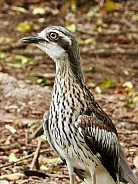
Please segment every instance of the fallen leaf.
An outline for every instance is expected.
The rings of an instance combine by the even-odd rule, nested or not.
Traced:
[[[99,94],[103,93],[102,92],[102,88],[101,90],[100,86],[97,86],[95,89],[95,91]]]
[[[76,24],[72,23],[70,24],[69,24],[65,27],[68,29],[72,32],[74,32],[72,33],[76,32]]]
[[[96,43],[96,39],[94,38],[89,38],[85,40],[85,44],[91,44],[95,45]]]
[[[24,32],[30,32],[34,29],[34,25],[32,25],[27,22],[21,22],[21,24],[20,22],[16,28],[17,31]]]
[[[127,87],[131,89],[133,88],[133,86],[132,82],[128,81],[129,82],[125,82],[123,85],[123,87]]]
[[[13,126],[6,124],[5,127],[6,129],[10,131],[10,132],[14,134],[16,131],[16,130]]]
[[[10,153],[9,158],[9,162],[14,162],[18,160],[15,154],[14,153]]]
[[[6,57],[6,53],[2,51],[0,51],[0,59],[5,59]]]
[[[12,6],[11,9],[17,11],[24,13],[28,12],[27,11],[25,8],[17,6]]]
[[[95,67],[94,66],[90,66],[89,69],[89,70],[91,73],[95,73],[96,71]]]
[[[138,156],[137,154],[134,158],[133,163],[138,170]]]
[[[47,8],[38,6],[34,8],[32,12],[34,15],[39,14],[43,15],[44,14],[46,13],[46,9]]]
[[[13,180],[17,180],[25,176],[24,174],[20,173],[15,173],[11,174],[7,174],[0,176],[0,180],[4,179]]]
[[[111,12],[116,10],[117,6],[115,2],[111,0],[109,0],[105,2],[104,6],[104,10],[107,12]]]
[[[44,165],[41,165],[40,167],[40,171],[45,171],[50,169]]]
[[[102,82],[101,86],[105,88],[112,88],[113,86],[113,81],[111,80],[106,80]]]
[[[0,184],[11,184],[6,180],[2,180],[1,179]]]
[[[43,161],[44,164],[55,164],[55,165],[63,163],[62,162],[62,161],[59,157],[57,158],[44,158]]]

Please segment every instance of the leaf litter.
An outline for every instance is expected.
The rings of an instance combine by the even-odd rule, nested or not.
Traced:
[[[7,184],[16,183],[23,184],[46,183],[51,184],[62,183],[69,184],[69,178],[67,169],[58,157],[56,153],[51,150],[48,143],[41,138],[41,148],[33,170],[29,173],[33,158],[38,147],[38,137],[43,136],[43,132],[40,132],[43,114],[49,108],[51,96],[51,92],[55,74],[53,75],[55,68],[54,63],[43,53],[36,49],[34,54],[34,47],[27,48],[15,42],[25,36],[28,36],[28,31],[32,35],[43,29],[46,25],[59,24],[69,28],[73,31],[79,41],[81,51],[83,60],[83,69],[86,81],[95,97],[103,109],[110,117],[116,125],[118,132],[120,141],[124,149],[130,165],[136,175],[138,176],[138,162],[137,149],[138,145],[137,141],[138,129],[138,105],[137,92],[138,88],[137,84],[138,80],[138,62],[137,57],[134,53],[138,39],[137,32],[137,13],[138,3],[129,1],[120,3],[113,1],[108,1],[102,5],[99,3],[86,4],[85,8],[79,9],[74,1],[73,5],[66,3],[60,5],[48,2],[43,2],[35,6],[30,3],[27,10],[22,6],[21,2],[15,3],[11,8],[2,2],[2,11],[0,12],[1,20],[0,19],[2,34],[0,40],[2,46],[0,50],[0,84],[0,121],[1,125],[0,130],[1,134],[0,145],[0,166],[7,164],[12,164],[5,167],[1,168],[0,182]],[[112,54],[112,48],[118,54]],[[39,177],[46,173],[45,178]],[[74,178],[79,182],[78,176]],[[9,14],[3,13],[8,10]],[[32,177],[32,173],[37,174]],[[97,53],[93,54],[96,49]],[[24,174],[28,172],[28,176]]]

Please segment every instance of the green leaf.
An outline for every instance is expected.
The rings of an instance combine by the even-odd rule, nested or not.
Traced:
[[[12,6],[11,9],[17,11],[24,13],[28,12],[27,11],[25,8],[16,6]]]
[[[28,75],[31,77],[37,77],[39,75],[35,72],[32,72]]]
[[[74,32],[72,33],[76,32],[76,24],[72,23],[70,24],[69,24],[65,27],[68,29],[72,32]]]
[[[14,68],[23,68],[24,66],[20,63],[8,63],[8,65]]]
[[[22,55],[17,55],[13,58],[16,60],[20,62],[21,62],[22,65],[25,65],[30,64],[35,62],[33,60]]]
[[[85,40],[84,40],[80,38],[78,40],[77,38],[78,45],[84,45],[85,44]]]
[[[39,14],[44,15],[46,12],[46,8],[44,7],[37,6],[35,7],[34,8],[32,12],[32,14],[35,14],[33,15]]]
[[[88,87],[93,88],[95,87],[95,84],[93,82],[89,82],[88,85]]]
[[[96,43],[96,42],[95,38],[89,38],[85,40],[85,44],[91,44],[95,45]]]
[[[40,168],[41,171],[46,171],[50,169],[44,165],[41,165]]]
[[[134,96],[133,100],[135,104],[138,100],[138,94],[135,96]]]
[[[37,82],[39,85],[44,86],[51,84],[50,83],[49,79],[45,78],[40,78],[42,79],[38,79]]]
[[[75,13],[77,10],[77,0],[71,0],[71,10]]]
[[[6,53],[2,51],[0,51],[0,59],[5,59],[6,57]]]
[[[94,66],[90,66],[92,67],[89,67],[89,72],[94,73],[96,72],[96,70]]]
[[[111,0],[107,0],[104,5],[104,10],[107,12],[111,12],[116,10],[117,6],[115,2]]]
[[[112,88],[113,86],[113,81],[111,80],[106,80],[102,82],[101,86],[105,88]]]
[[[98,10],[99,10],[99,6],[100,5],[96,6],[90,9],[88,13],[86,14],[86,18],[90,18],[94,17]]]
[[[46,137],[43,133],[41,136],[39,136],[42,141],[44,141],[42,140],[46,141]]]
[[[138,19],[138,12],[132,16],[132,20],[133,20],[137,21]]]
[[[38,126],[36,125],[38,124],[34,123],[30,125],[30,129],[32,129],[32,130],[36,128]]]
[[[63,172],[59,169],[54,167],[53,166],[52,171],[57,172]]]
[[[128,70],[124,70],[124,74],[127,75],[129,75],[129,71]]]
[[[100,26],[99,26],[93,30],[96,32],[101,33],[103,30],[104,29]]]
[[[33,31],[34,27],[34,26],[26,22],[22,22],[21,24],[20,22],[16,28],[17,31],[24,32],[29,32]]]
[[[62,161],[59,157],[57,158],[44,158],[43,161],[44,164],[55,164],[55,165],[63,163],[62,162]]]

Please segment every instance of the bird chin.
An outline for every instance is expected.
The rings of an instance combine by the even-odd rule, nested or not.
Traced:
[[[65,50],[60,47],[61,48],[55,48],[53,44],[52,46],[52,44],[48,47],[42,43],[38,43],[40,44],[36,44],[38,48],[39,48],[47,54],[50,58],[54,60],[54,62],[56,62],[62,60],[62,56],[63,57],[66,55]]]

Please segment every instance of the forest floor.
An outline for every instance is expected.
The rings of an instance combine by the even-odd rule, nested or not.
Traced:
[[[34,35],[50,25],[59,25],[67,27],[73,31],[79,43],[81,56],[83,61],[82,66],[86,82],[90,90],[99,104],[112,120],[117,128],[119,139],[124,149],[128,162],[136,176],[138,177],[138,84],[138,5],[138,1],[125,1],[117,2],[109,1],[101,6],[94,1],[85,4],[74,8],[72,4],[55,1],[46,2],[38,1],[35,3],[31,0],[24,9],[23,1],[8,5],[1,1],[0,4],[0,82],[0,132],[1,136],[0,141],[0,184],[5,182],[13,184],[30,184],[39,183],[44,184],[69,183],[69,178],[67,169],[58,157],[58,156],[50,147],[46,140],[44,140],[43,132],[40,131],[44,112],[49,110],[52,88],[54,82],[55,72],[55,67],[54,63],[48,56],[33,45],[21,44],[20,39],[26,36]],[[79,178],[75,176],[76,182],[80,182]],[[37,158],[35,161],[34,152]]]

